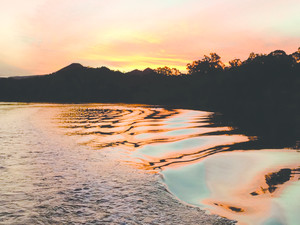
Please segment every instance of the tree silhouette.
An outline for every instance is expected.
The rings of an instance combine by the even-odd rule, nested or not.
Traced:
[[[247,60],[244,61],[243,64],[254,63],[263,64],[263,60],[262,60],[266,55],[264,54],[251,52]]]
[[[286,51],[280,50],[276,50],[268,54],[268,56],[272,56],[277,57],[287,56],[288,55],[284,52]]]
[[[229,116],[241,127],[246,127],[250,135],[261,136],[271,144],[278,143],[283,147],[290,147],[297,142],[299,149],[300,125],[300,118],[299,114],[300,108],[300,48],[295,52],[289,55],[281,50],[276,50],[268,54],[257,54],[252,52],[247,59],[243,61],[236,59],[229,61],[230,66],[225,69],[219,55],[213,53],[187,65],[188,73],[193,76],[180,75],[178,69],[166,67],[160,67],[155,70],[147,69],[143,71],[136,70],[126,73],[111,70],[105,67],[97,68],[88,68],[77,64],[73,64],[52,74],[41,76],[10,78],[0,78],[0,101],[23,102],[102,102],[114,102],[156,104],[203,109],[211,111],[220,112]]]
[[[242,65],[242,61],[239,59],[234,59],[230,61],[229,62],[230,66],[233,67],[238,67]]]
[[[296,62],[296,63],[300,63],[300,46],[297,51],[293,53],[292,54],[291,56],[293,57]]]
[[[160,67],[155,70],[156,73],[160,75],[171,76],[175,75],[176,76],[181,75],[181,73],[178,69],[174,68],[170,68],[166,66],[164,67]]]
[[[210,53],[210,56],[208,56],[204,55],[204,58],[200,60],[194,61],[193,60],[192,64],[187,64],[187,69],[189,74],[206,74],[210,72],[215,71],[221,70],[224,68],[224,64],[220,61],[221,57],[215,53]]]

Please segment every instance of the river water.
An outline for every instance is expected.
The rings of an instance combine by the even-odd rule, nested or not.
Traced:
[[[300,184],[299,177],[300,155],[298,150],[288,149],[261,149],[257,150],[240,148],[242,144],[252,142],[253,138],[240,134],[230,127],[217,125],[212,122],[213,113],[195,110],[169,109],[151,106],[112,104],[88,104],[84,105],[0,103],[0,224],[232,224],[234,219],[238,224],[291,225],[300,224]]]

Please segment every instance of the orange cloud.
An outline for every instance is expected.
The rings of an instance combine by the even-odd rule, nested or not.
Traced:
[[[29,0],[25,2],[20,0],[11,0],[9,4],[5,4],[0,10],[0,28],[3,33],[0,38],[0,46],[2,50],[0,63],[10,65],[23,71],[27,71],[31,74],[42,74],[52,72],[72,62],[80,62],[88,66],[107,66],[126,71],[136,68],[142,69],[148,67],[169,66],[178,68],[184,72],[186,64],[212,52],[217,52],[225,63],[234,57],[245,59],[251,51],[266,53],[276,49],[282,49],[290,53],[298,49],[300,33],[298,27],[300,20],[297,13],[300,4],[299,0],[288,0],[284,2],[279,0],[267,0],[263,2],[256,0],[237,1],[237,0],[224,1],[168,0],[164,1],[158,0],[114,0],[110,1],[78,0]],[[21,8],[14,8],[19,3]]]

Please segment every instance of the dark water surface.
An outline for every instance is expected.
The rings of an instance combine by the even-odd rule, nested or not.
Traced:
[[[190,206],[195,206],[236,221],[240,224],[291,225],[300,224],[300,184],[299,177],[300,155],[298,150],[288,149],[252,149],[238,148],[244,144],[251,143],[254,138],[239,134],[229,127],[212,124],[212,113],[194,110],[170,109],[146,106],[93,104],[79,105],[6,104],[2,103],[0,107],[0,170],[1,176],[0,223],[8,224],[41,223],[142,224],[226,224],[231,222],[207,215]],[[172,196],[184,203],[179,203]]]

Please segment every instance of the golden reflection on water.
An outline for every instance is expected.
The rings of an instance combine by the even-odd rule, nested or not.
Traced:
[[[260,150],[262,151],[234,152],[217,155],[208,158],[201,162],[205,165],[206,185],[210,192],[208,196],[203,196],[202,203],[210,207],[210,211],[239,221],[243,221],[247,224],[264,224],[267,217],[276,218],[279,224],[294,224],[292,223],[287,223],[288,217],[284,214],[294,207],[299,207],[299,204],[294,205],[292,204],[285,208],[281,205],[281,212],[277,214],[275,208],[279,206],[277,201],[289,185],[296,184],[299,179],[299,174],[296,172],[299,165],[299,153],[295,152],[287,153],[282,151]]]
[[[151,108],[135,106],[128,107],[112,106],[99,106],[89,107],[75,107],[66,112],[61,115],[60,120],[61,128],[64,128],[68,135],[77,135],[79,143],[86,144],[96,149],[111,147],[119,147],[134,151],[132,155],[134,159],[146,160],[151,164],[157,163],[156,167],[164,167],[160,163],[164,160],[165,162],[174,157],[185,157],[189,160],[204,154],[210,155],[225,149],[227,145],[239,142],[248,141],[248,137],[241,135],[211,135],[213,132],[230,131],[230,127],[211,127],[207,117],[212,114],[208,112],[185,110],[169,110],[161,108]]]
[[[239,151],[234,148],[235,143],[246,142],[253,138],[242,135],[229,133],[233,129],[229,127],[213,127],[208,117],[213,113],[199,111],[174,109],[154,108],[145,106],[107,105],[79,105],[68,108],[57,118],[62,129],[69,135],[76,135],[78,143],[90,145],[94,149],[118,150],[124,161],[127,161],[137,167],[150,170],[159,169],[170,192],[182,201],[186,203],[208,209],[209,211],[238,221],[242,224],[296,224],[300,219],[293,211],[293,207],[300,207],[299,203],[287,204],[290,193],[299,198],[299,191],[294,191],[293,186],[299,186],[299,152],[284,150]]]

